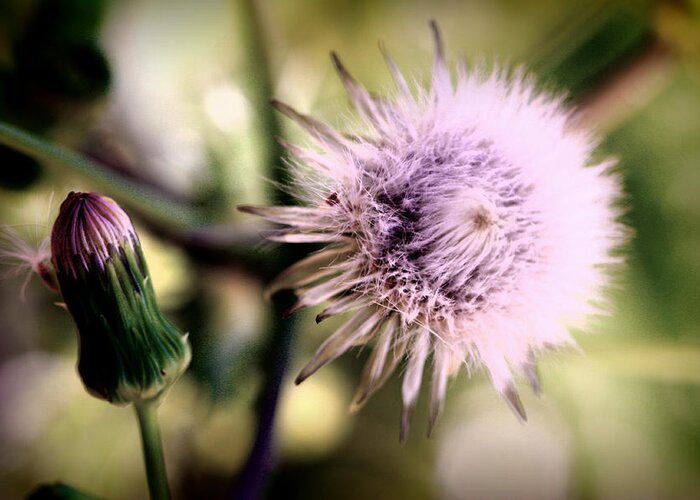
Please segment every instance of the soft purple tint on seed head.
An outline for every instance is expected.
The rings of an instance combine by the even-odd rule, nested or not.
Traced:
[[[448,67],[437,27],[432,24],[436,48],[430,88],[410,87],[391,56],[383,51],[397,88],[394,97],[376,97],[356,82],[334,53],[331,59],[362,121],[357,133],[342,133],[275,100],[272,105],[309,132],[316,147],[286,145],[297,173],[294,188],[303,207],[241,207],[286,227],[267,236],[275,242],[322,242],[326,247],[293,265],[272,284],[271,289],[294,288],[300,298],[294,310],[330,302],[318,319],[353,311],[346,323],[328,338],[298,377],[299,382],[355,345],[374,344],[352,407],[359,407],[405,359],[402,392],[404,406],[401,434],[405,437],[426,364],[432,364],[430,427],[440,413],[448,379],[464,367],[485,367],[496,389],[523,420],[526,416],[513,380],[517,374],[524,375],[538,393],[540,388],[535,361],[540,351],[574,344],[567,328],[585,326],[585,318],[600,311],[611,265],[620,260],[612,255],[626,237],[619,219],[619,180],[610,171],[614,161],[593,159],[596,143],[587,132],[576,129],[560,97],[536,91],[534,81],[521,71],[510,72],[479,66],[458,65],[454,74]]]

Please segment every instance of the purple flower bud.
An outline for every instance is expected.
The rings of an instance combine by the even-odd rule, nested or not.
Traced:
[[[191,356],[187,338],[163,316],[157,305],[149,274],[136,232],[128,215],[111,199],[95,193],[71,193],[62,204],[51,234],[52,259],[62,297],[78,328],[80,346],[78,368],[81,377],[89,392],[112,403],[121,404],[158,397],[185,371]]]

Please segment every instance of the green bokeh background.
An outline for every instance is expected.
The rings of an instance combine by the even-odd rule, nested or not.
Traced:
[[[285,381],[278,422],[279,453],[266,496],[285,499],[560,498],[697,498],[700,486],[700,2],[678,1],[378,1],[271,0],[258,3],[277,97],[342,129],[354,119],[341,85],[332,71],[327,52],[335,49],[355,76],[372,90],[391,92],[390,78],[376,45],[382,39],[405,71],[423,83],[429,74],[431,51],[428,19],[440,23],[451,61],[463,57],[531,67],[543,88],[569,92],[569,100],[601,137],[600,155],[615,155],[627,195],[625,220],[634,232],[610,296],[613,315],[593,321],[590,331],[575,333],[583,351],[553,353],[541,362],[544,396],[538,400],[521,384],[530,422],[521,426],[481,373],[459,377],[449,388],[446,409],[433,438],[426,439],[425,394],[421,398],[409,442],[399,446],[400,383],[396,376],[355,416],[346,412],[367,350],[352,352],[297,387]],[[251,64],[238,36],[247,26],[236,1],[193,2],[156,0],[107,2],[0,0],[0,118],[101,160],[130,178],[208,208],[211,222],[247,224],[253,234],[256,222],[235,213],[234,204],[264,202],[269,176],[260,147],[265,142],[251,97]],[[169,317],[191,334],[195,357],[189,373],[175,386],[161,410],[165,449],[176,498],[217,498],[226,495],[247,456],[256,427],[253,403],[261,382],[257,351],[271,322],[258,273],[245,263],[223,266],[213,258],[195,258],[135,212],[159,299]],[[75,370],[76,346],[73,324],[35,277],[23,291],[23,279],[5,266],[0,291],[0,498],[22,498],[39,483],[59,480],[104,498],[145,498],[147,494],[133,412],[110,406],[85,394]],[[47,232],[66,191],[93,189],[85,180],[0,149],[0,219],[37,243]],[[300,368],[335,324],[315,326],[312,313],[300,315],[290,375]],[[284,122],[283,136],[293,141],[306,141],[298,127]],[[274,247],[254,244],[252,249],[274,260]]]

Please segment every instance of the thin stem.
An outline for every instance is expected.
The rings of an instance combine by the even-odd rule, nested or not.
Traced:
[[[150,495],[151,500],[167,500],[171,498],[165,466],[159,426],[157,419],[157,403],[153,400],[149,400],[138,403],[135,403],[134,406],[138,419],[140,429],[144,459]]]
[[[258,427],[252,449],[243,469],[238,477],[233,497],[239,500],[255,500],[262,497],[267,478],[274,466],[274,427],[282,382],[287,371],[290,354],[294,339],[295,318],[289,318],[285,320],[280,319],[284,311],[290,307],[294,300],[291,293],[277,295],[273,302],[274,323],[269,336],[270,340],[263,353],[261,365],[261,370],[265,375],[264,386],[257,401]]]
[[[275,419],[283,380],[287,370],[291,350],[293,345],[295,323],[293,319],[282,320],[283,313],[293,302],[294,296],[289,292],[275,296],[273,300],[272,323],[265,343],[261,348],[260,362],[264,378],[256,406],[258,426],[252,449],[244,466],[237,478],[232,497],[241,500],[253,500],[261,497],[269,474],[273,467]],[[258,8],[255,0],[234,0],[239,18],[238,23],[239,41],[247,57],[248,97],[255,111],[260,138],[264,148],[262,161],[268,168],[268,176],[275,182],[270,183],[270,197],[275,203],[288,204],[293,202],[290,196],[277,188],[288,183],[287,171],[281,160],[283,151],[275,139],[281,129],[278,118],[269,102],[273,92],[273,86]],[[271,259],[265,273],[270,279],[294,261],[296,254],[281,248],[275,259]]]
[[[80,175],[83,178],[106,190],[119,196],[120,200],[136,207],[149,218],[172,225],[182,225],[191,226],[200,222],[202,218],[197,211],[183,203],[179,203],[165,197],[161,192],[144,186],[137,181],[128,178],[95,161],[89,159],[64,147],[49,142],[36,135],[4,122],[0,122],[0,143],[25,154],[38,161],[46,163]]]
[[[253,116],[255,116],[258,136],[261,143],[261,165],[267,166],[269,170],[268,174],[275,183],[285,183],[289,180],[287,176],[287,170],[280,160],[283,153],[282,149],[275,139],[281,134],[281,127],[277,116],[269,102],[274,92],[268,54],[264,39],[260,14],[256,0],[234,0],[238,19],[237,29],[242,52],[246,55],[246,65],[243,72],[247,75],[246,88],[247,96],[253,108]],[[290,202],[289,197],[277,189],[275,184],[270,183],[270,198],[274,198],[275,202],[280,203]]]

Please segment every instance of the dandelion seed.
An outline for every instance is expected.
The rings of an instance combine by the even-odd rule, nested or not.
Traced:
[[[57,290],[51,263],[50,243],[48,237],[44,238],[38,245],[32,245],[28,242],[12,227],[8,225],[0,225],[0,265],[6,268],[1,277],[6,278],[24,277],[19,296],[24,300],[26,293],[26,289],[33,274],[38,275],[47,287],[53,291]]]
[[[373,344],[351,408],[359,408],[405,359],[402,389],[401,439],[405,439],[426,366],[431,365],[430,431],[442,408],[448,381],[463,367],[484,366],[497,390],[521,419],[527,418],[514,383],[515,375],[524,375],[537,393],[540,389],[535,357],[546,349],[575,344],[566,329],[584,326],[587,315],[599,312],[602,292],[608,282],[607,268],[618,260],[611,254],[624,240],[624,229],[618,222],[619,182],[610,172],[613,161],[595,162],[591,155],[597,143],[585,132],[576,130],[560,98],[536,91],[533,82],[519,71],[510,77],[497,69],[458,67],[454,76],[448,68],[439,32],[434,23],[435,57],[430,89],[411,89],[391,56],[381,47],[398,90],[392,98],[376,98],[361,86],[333,53],[332,61],[367,130],[345,135],[274,100],[272,105],[310,133],[318,147],[286,146],[295,161],[298,197],[305,207],[240,207],[244,210],[285,226],[267,237],[275,242],[321,242],[327,246],[294,265],[271,285],[271,290],[294,288],[300,299],[292,311],[331,302],[316,320],[350,312],[349,319],[322,344],[297,379],[298,383],[352,347]]]

